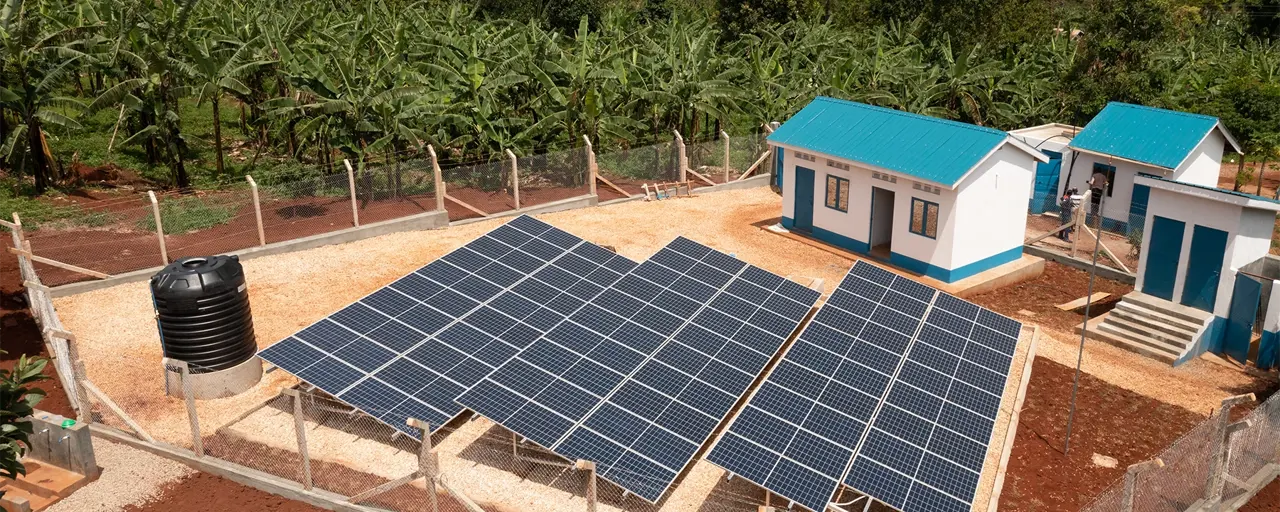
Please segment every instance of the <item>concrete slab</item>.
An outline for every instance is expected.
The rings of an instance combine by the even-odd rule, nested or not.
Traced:
[[[1026,254],[1019,259],[974,275],[953,283],[948,283],[892,266],[888,262],[834,246],[803,234],[792,232],[775,225],[761,227],[763,231],[787,238],[855,261],[862,260],[874,263],[895,273],[918,281],[958,297],[967,297],[987,292],[1024,281],[1033,279],[1044,273],[1045,259]]]

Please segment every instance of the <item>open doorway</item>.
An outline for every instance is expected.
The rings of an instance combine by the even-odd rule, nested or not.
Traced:
[[[888,261],[890,256],[892,239],[895,196],[895,192],[872,186],[871,214],[869,243],[871,256]]]

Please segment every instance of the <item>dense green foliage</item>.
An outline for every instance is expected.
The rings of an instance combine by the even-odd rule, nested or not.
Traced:
[[[33,431],[32,423],[29,419],[34,410],[34,406],[45,396],[45,392],[37,388],[32,388],[31,384],[49,378],[41,373],[49,361],[42,358],[28,358],[24,355],[17,360],[12,370],[0,370],[0,477],[15,479],[19,476],[27,473],[21,461],[29,446],[29,436]]]
[[[473,2],[373,0],[359,2],[143,0],[8,0],[0,14],[4,66],[0,76],[0,157],[10,173],[31,176],[38,192],[70,157],[95,166],[113,158],[101,147],[120,122],[114,152],[141,160],[144,176],[164,176],[177,187],[237,177],[245,168],[223,165],[228,139],[258,159],[322,165],[332,170],[340,159],[397,158],[433,143],[447,162],[495,159],[507,148],[525,155],[581,145],[584,134],[603,150],[670,138],[674,129],[692,141],[715,137],[721,129],[752,132],[765,122],[784,119],[819,93],[1006,129],[1054,121],[1082,124],[1112,99],[1219,115],[1252,150],[1262,152],[1280,131],[1280,44],[1271,41],[1280,4],[1273,0],[935,0],[480,0]],[[193,126],[212,126],[193,137]]]

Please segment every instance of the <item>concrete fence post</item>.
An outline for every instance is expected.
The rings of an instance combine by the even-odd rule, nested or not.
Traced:
[[[515,209],[518,210],[521,208],[520,199],[518,161],[515,155],[510,149],[506,149],[505,152],[510,162],[511,168],[511,183]]]
[[[442,177],[442,171],[439,165],[437,155],[432,145],[428,145],[427,148],[431,161],[434,177],[436,207],[437,211],[445,211],[445,195],[446,193],[445,184]]]
[[[438,454],[433,447],[429,423],[413,418],[407,418],[406,422],[409,426],[420,429],[422,435],[418,457],[419,472],[424,476],[431,507],[431,512],[439,512],[438,496],[439,466]]]
[[[358,202],[356,192],[356,186],[355,182],[354,169],[348,159],[344,159],[343,161],[347,171],[350,199],[354,226],[359,227],[360,225],[358,213]]]
[[[1245,426],[1246,422],[1231,424],[1230,419],[1231,409],[1237,405],[1256,400],[1253,393],[1229,397],[1223,400],[1214,421],[1210,450],[1209,477],[1204,491],[1206,508],[1208,512],[1215,512],[1220,509],[1224,489],[1227,482],[1227,471],[1230,454],[1230,439],[1232,434]]]
[[[302,393],[295,389],[290,388],[283,390],[285,394],[293,398],[293,414],[297,445],[300,458],[301,483],[306,490],[311,490],[313,486],[313,480],[305,427],[305,414]]]
[[[678,181],[683,182],[687,181],[687,176],[688,162],[686,152],[686,148],[683,137],[681,135],[677,130],[673,130],[676,148],[678,152],[677,164],[678,170]]]
[[[250,175],[246,175],[246,179],[250,186],[254,209],[256,223],[260,246],[266,246],[265,234],[262,217],[260,202],[259,190],[255,180]]]
[[[730,180],[730,140],[729,135],[724,130],[719,131],[723,141],[723,153],[724,151],[723,159],[724,181],[727,184]]]
[[[575,462],[576,469],[587,471],[587,478],[585,496],[587,504],[586,508],[587,512],[597,512],[597,489],[596,466],[595,462],[581,459]]]
[[[586,134],[582,135],[585,145],[585,152],[587,165],[586,174],[586,179],[588,186],[589,193],[592,195],[597,195],[596,183],[598,170],[596,162],[596,157],[591,140]]]
[[[160,252],[162,259],[162,265],[167,265],[169,261],[167,254],[167,250],[159,205],[154,191],[147,191],[152,207],[156,232],[158,239]]]
[[[197,457],[204,457],[204,450],[198,416],[194,401],[194,392],[190,378],[190,368],[187,362],[166,358],[162,361],[167,370],[176,367],[178,371],[192,435],[193,451]]]
[[[1124,476],[1121,508],[1121,512],[1133,512],[1136,478],[1139,473],[1152,469],[1165,467],[1163,461],[1158,457],[1154,459],[1134,464],[1129,466]]]

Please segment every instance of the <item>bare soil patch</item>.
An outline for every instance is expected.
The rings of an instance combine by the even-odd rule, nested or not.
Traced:
[[[299,501],[295,501],[271,494],[207,473],[197,472],[178,481],[167,484],[162,488],[158,496],[143,504],[127,506],[125,512],[168,512],[178,510],[186,512],[222,512],[230,510],[247,510],[277,512],[319,512],[324,510]]]
[[[1081,375],[1077,411],[1068,455],[1062,455],[1074,370],[1043,358],[1036,358],[1009,465],[1000,503],[1000,509],[1024,511],[1077,511],[1122,476],[1127,466],[1157,455],[1185,432],[1205,419],[1201,415],[1106,383],[1086,373]],[[1095,466],[1091,457],[1096,453],[1116,458],[1119,463],[1114,469]]]
[[[1083,313],[1059,310],[1056,306],[1088,295],[1088,272],[1047,260],[1044,273],[1034,279],[969,298],[975,302],[1005,315],[1053,328],[1069,332],[1083,321]],[[1106,292],[1112,294],[1109,298],[1090,307],[1090,317],[1095,317],[1109,311],[1121,296],[1134,290],[1132,286],[1103,278],[1097,277],[1094,284],[1094,292]],[[1031,311],[1035,316],[1025,315],[1020,311]]]

